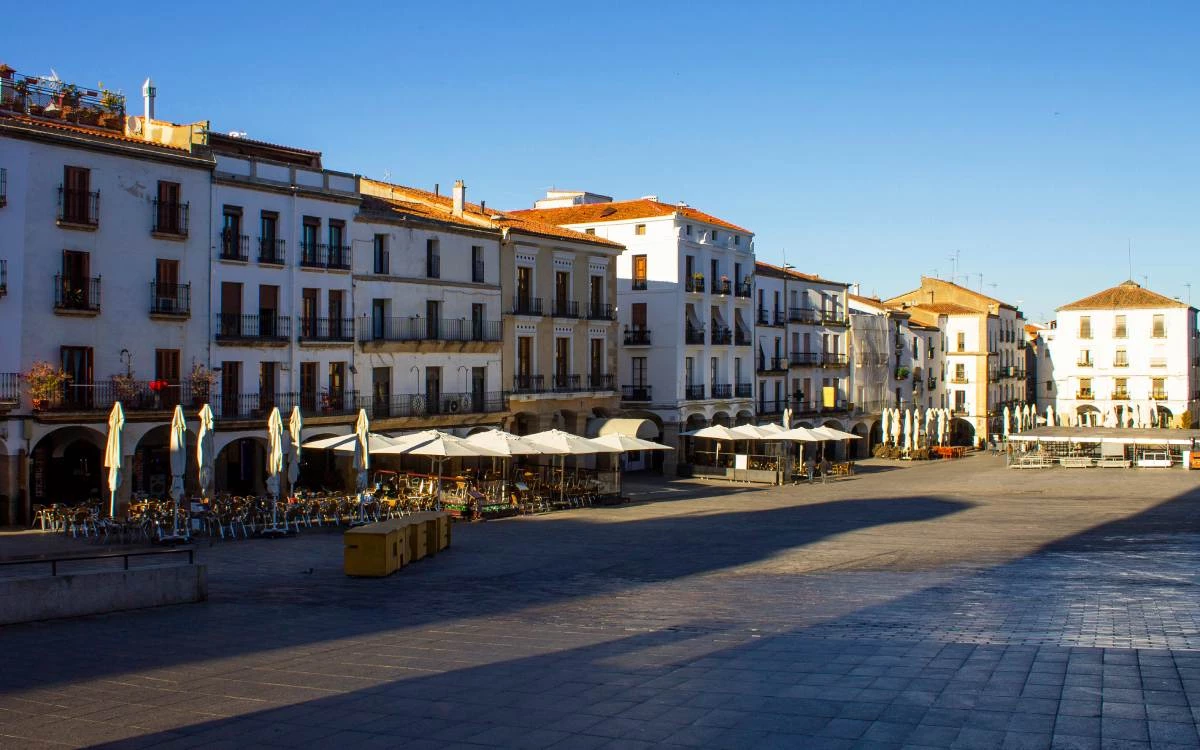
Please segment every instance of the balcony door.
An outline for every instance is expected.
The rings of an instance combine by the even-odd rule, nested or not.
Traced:
[[[259,371],[259,411],[265,413],[277,404],[277,394],[278,362],[260,362]]]
[[[391,395],[390,385],[391,381],[391,367],[377,367],[372,369],[372,411],[374,416],[379,417],[388,416],[390,411]]]
[[[631,326],[634,331],[643,331],[647,329],[647,304],[638,302],[631,305]]]
[[[427,412],[430,414],[439,414],[441,410],[442,382],[442,367],[426,367],[425,372],[425,390],[427,406]]]
[[[593,386],[599,386],[603,378],[604,373],[605,347],[606,339],[598,338],[594,338],[590,340],[590,373]]]
[[[570,295],[570,272],[558,271],[555,274],[555,303],[556,311],[560,313],[566,312],[567,305]]]
[[[279,287],[272,285],[259,285],[259,336],[276,336],[278,331],[277,321],[279,305]]]
[[[81,251],[64,250],[62,257],[62,272],[63,300],[68,307],[77,307],[81,309],[90,309],[90,253]]]
[[[181,307],[179,296],[178,280],[179,272],[179,261],[167,259],[156,259],[155,310],[159,312],[180,312]]]
[[[219,336],[238,336],[241,332],[242,298],[242,284],[235,282],[222,282],[221,289]]]
[[[483,413],[486,409],[486,378],[487,368],[483,366],[472,367],[471,386],[472,411],[476,413]]]
[[[517,266],[517,301],[518,311],[523,311],[528,312],[531,304],[533,289],[533,268],[526,266]]]
[[[158,407],[163,408],[171,408],[180,403],[181,395],[180,351],[176,349],[157,349],[155,353],[155,381],[165,382],[165,387],[157,391]]]
[[[64,173],[63,218],[67,223],[85,224],[89,223],[90,170],[86,168],[70,166],[64,166]]]
[[[337,338],[344,338],[343,323],[345,317],[344,302],[346,293],[342,290],[330,290],[328,293],[328,304],[327,308],[328,320],[328,333],[330,337]]]
[[[317,362],[301,362],[300,367],[300,400],[302,410],[310,412],[315,411],[317,404]]]
[[[303,288],[302,292],[301,307],[301,336],[308,338],[315,337],[316,331],[319,302],[318,298],[319,290],[314,288]]]
[[[560,387],[565,386],[570,370],[570,339],[566,337],[557,337],[555,340],[555,376]]]
[[[91,408],[94,402],[93,385],[94,380],[93,363],[93,351],[91,347],[64,346],[60,348],[61,367],[70,378],[65,388],[65,400],[70,407]]]
[[[440,301],[431,300],[427,300],[426,305],[426,323],[425,338],[431,340],[436,340],[440,339],[440,331],[441,305]]]
[[[518,381],[517,388],[529,388],[532,374],[532,345],[533,337],[529,336],[519,336],[517,339],[517,351],[516,374]]]
[[[241,379],[241,361],[224,361],[222,363],[221,384],[222,414],[229,417],[239,416],[240,387]]]
[[[336,410],[342,410],[346,408],[344,401],[345,397],[345,373],[346,367],[344,362],[330,362],[329,367],[328,384],[329,407]]]
[[[372,340],[382,340],[385,336],[385,325],[388,299],[376,299],[372,300]]]
[[[472,325],[471,338],[475,341],[483,341],[485,338],[485,314],[486,306],[482,303],[472,303]]]

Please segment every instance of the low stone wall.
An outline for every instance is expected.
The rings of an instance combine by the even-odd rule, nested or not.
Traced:
[[[86,572],[25,578],[0,579],[0,625],[104,613],[125,610],[203,601],[207,598],[207,573],[204,564],[143,567],[127,570]]]

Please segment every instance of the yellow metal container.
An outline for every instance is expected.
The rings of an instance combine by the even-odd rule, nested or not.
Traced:
[[[344,571],[346,575],[369,577],[385,577],[397,569],[388,533],[384,530],[364,526],[346,531],[344,535]]]

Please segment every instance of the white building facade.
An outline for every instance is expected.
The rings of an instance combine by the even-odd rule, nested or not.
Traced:
[[[1099,425],[1128,424],[1132,419],[1142,425],[1195,427],[1200,387],[1196,308],[1141,287],[1131,280],[1058,308],[1055,326],[1042,332],[1049,356],[1039,361],[1038,378],[1047,392],[1038,396],[1044,402],[1052,395],[1055,409],[1076,424]]]

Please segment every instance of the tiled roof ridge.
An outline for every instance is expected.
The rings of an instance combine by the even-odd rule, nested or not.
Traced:
[[[1157,308],[1184,308],[1190,306],[1177,299],[1171,298],[1143,287],[1132,280],[1126,280],[1114,286],[1061,306],[1057,310],[1113,309],[1132,308],[1150,309]]]
[[[46,118],[41,118],[5,111],[0,111],[0,117],[27,126],[91,136],[95,136],[127,144],[167,150],[173,152],[191,155],[191,150],[140,138],[135,138],[106,128],[84,125]]]
[[[664,216],[675,213],[731,231],[753,234],[750,230],[689,206],[680,204],[672,204],[648,198],[636,198],[626,200],[584,204],[550,208],[535,208],[515,210],[508,212],[515,215],[537,214],[542,216],[556,224],[584,223],[608,220],[608,216],[621,213],[622,209],[631,209],[644,208],[645,214],[635,212],[613,221]],[[581,218],[575,221],[560,218],[573,213]],[[596,216],[582,217],[589,214],[599,214]]]
[[[756,273],[760,267],[776,273],[804,280],[827,284],[843,286],[850,286],[845,283],[824,278],[814,274],[809,274],[792,269],[789,269],[760,260],[756,260]]]

